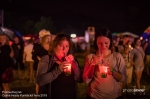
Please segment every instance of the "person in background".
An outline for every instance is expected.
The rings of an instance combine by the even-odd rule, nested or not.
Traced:
[[[120,39],[118,45],[122,45],[123,43],[123,39],[124,35],[120,35],[119,37]]]
[[[142,74],[144,67],[144,61],[145,53],[142,47],[141,46],[141,40],[139,38],[135,38],[134,41],[134,47],[132,51],[131,49],[131,53],[133,57],[133,65],[134,63],[133,67],[133,71],[135,79],[136,87],[136,89],[140,89],[140,82]]]
[[[40,44],[39,43],[39,37],[33,36],[31,38],[33,41],[33,46],[34,44],[33,49],[35,49],[36,45]]]
[[[146,73],[149,77],[150,75],[150,37],[149,35],[148,40],[144,45],[143,49],[144,49],[146,57],[145,55],[145,61]]]
[[[120,52],[123,57],[125,61],[126,70],[127,74],[126,77],[127,75],[127,79],[126,84],[123,85],[120,81],[121,90],[122,88],[121,92],[123,92],[123,87],[127,89],[128,89],[132,81],[133,66],[132,61],[132,56],[130,52],[132,49],[131,43],[129,35],[124,35],[122,40],[122,44],[120,45],[118,45],[118,52]]]
[[[14,64],[10,54],[11,54],[12,51],[10,45],[9,46],[9,41],[8,37],[4,34],[1,34],[0,37],[0,41],[1,45],[0,50],[0,81],[2,85],[3,91],[10,91],[10,89],[9,85],[13,80],[13,68]],[[8,99],[8,93],[4,93],[5,96],[3,96],[7,99]]]
[[[39,32],[39,36],[40,42],[37,44],[36,45],[33,49],[32,52],[32,58],[34,61],[33,67],[34,71],[34,76],[36,79],[36,74],[38,66],[39,61],[41,60],[42,56],[50,54],[51,40],[51,36],[50,31],[44,29]],[[36,84],[36,89],[35,87],[36,93],[37,95],[38,93],[39,87],[37,83]]]
[[[24,43],[22,39],[16,36],[14,38],[14,43],[13,41],[12,47],[14,51],[14,56],[16,60],[16,63],[14,67],[14,75],[15,79],[18,79],[19,78],[18,73],[18,67],[20,66],[21,71],[22,75],[21,74],[21,79],[25,79],[25,68],[23,62],[23,55],[24,47]]]
[[[117,36],[114,42],[113,41],[112,51],[114,52],[118,52],[118,46],[120,41],[120,37]]]
[[[46,85],[50,86],[43,90],[48,90],[47,99],[77,99],[77,95],[76,97],[77,91],[77,86],[76,81],[79,82],[81,82],[82,76],[81,70],[78,63],[71,53],[71,45],[72,45],[71,41],[70,36],[63,33],[61,33],[57,35],[52,44],[52,55],[47,55],[43,56],[39,62],[37,73],[37,82],[40,87],[40,90],[42,86],[48,86]],[[71,65],[71,74],[68,76],[65,75],[65,67],[69,62]],[[40,94],[42,90],[41,89],[39,95]],[[49,64],[50,63],[52,64]]]
[[[31,38],[28,42],[28,43],[24,48],[23,61],[24,64],[27,64],[29,71],[29,76],[30,82],[33,82],[34,81],[33,70],[33,65],[34,61],[32,59],[32,55],[33,45],[33,41]]]
[[[122,97],[120,95],[120,86],[119,82],[125,83],[126,81],[126,73],[125,62],[121,54],[116,52],[112,52],[111,50],[112,44],[112,35],[108,28],[105,28],[105,27],[96,32],[95,37],[94,43],[96,51],[93,55],[93,53],[87,55],[85,59],[84,65],[83,78],[84,82],[88,84],[88,90],[86,99],[122,99]],[[102,73],[106,73],[105,75]],[[103,67],[104,65],[105,67],[105,68]]]

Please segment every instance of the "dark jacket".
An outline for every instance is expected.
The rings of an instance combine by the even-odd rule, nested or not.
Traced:
[[[10,56],[11,51],[12,51],[9,45],[4,45],[0,47],[0,73],[2,73],[9,67],[13,67],[14,65],[14,64],[11,57]]]
[[[36,70],[37,70],[39,60],[38,60],[37,56],[39,56],[41,58],[43,57],[41,56],[48,55],[48,51],[43,48],[41,44],[36,44],[38,45],[34,45],[32,53],[32,58],[34,61],[33,67],[35,71]]]
[[[20,42],[18,44],[14,43],[13,42],[12,46],[14,53],[14,57],[17,59],[22,59],[23,61],[23,56],[24,48],[24,44]],[[17,47],[20,46],[20,49]]]
[[[63,72],[62,72],[59,70],[55,61],[59,60],[54,56],[51,56],[49,59],[49,55],[44,55],[46,56],[43,56],[41,60],[40,59],[37,71],[37,82],[40,87],[40,89],[44,88],[44,91],[47,90],[45,91],[49,91],[44,93],[46,94],[47,92],[48,97],[47,99],[51,99],[51,92],[52,94],[51,87],[52,89],[51,85],[54,81],[57,82],[56,80],[60,78],[60,76],[63,76]],[[75,82],[82,82],[82,74],[81,70],[78,65],[78,63],[74,60],[72,63],[72,67],[73,71],[72,73],[73,77],[73,81],[72,83],[74,83],[74,87],[72,91],[73,93],[74,91],[75,96],[76,97],[71,99],[75,99],[76,98],[77,90],[77,83]],[[60,87],[59,86],[60,90],[64,90],[64,92],[68,91],[65,89],[61,89],[61,87]],[[43,94],[43,92],[40,91],[38,92]],[[71,83],[71,82],[72,81],[68,80],[69,83]],[[60,81],[64,80],[62,79],[62,77]],[[60,95],[59,93],[56,95]],[[67,92],[70,93],[72,92]]]

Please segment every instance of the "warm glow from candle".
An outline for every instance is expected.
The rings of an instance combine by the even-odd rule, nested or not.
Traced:
[[[67,67],[68,69],[67,70],[71,72],[71,65],[70,63]]]
[[[64,69],[64,71],[66,75],[67,76],[71,75],[71,64],[64,64],[66,65]]]
[[[107,67],[106,66],[102,67],[104,68],[104,72],[107,73]]]
[[[140,37],[140,40],[143,40],[143,37]]]
[[[131,45],[129,45],[129,48],[131,48]]]

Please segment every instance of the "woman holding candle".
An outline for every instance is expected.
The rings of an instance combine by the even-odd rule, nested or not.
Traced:
[[[125,63],[123,58],[120,53],[113,52],[110,50],[112,46],[112,36],[110,31],[106,28],[102,28],[102,29],[98,31],[95,35],[95,41],[94,41],[96,52],[95,54],[88,54],[85,59],[83,75],[83,79],[89,86],[87,96],[86,98],[89,99],[113,99],[120,98],[120,86],[119,82],[125,83],[126,79],[126,74]]]
[[[46,99],[76,99],[76,91],[77,87],[76,85],[76,81],[80,82],[80,81],[82,77],[81,71],[78,65],[77,61],[76,61],[71,53],[71,41],[69,36],[65,34],[61,33],[62,34],[58,34],[54,40],[52,46],[52,55],[47,55],[41,58],[41,59],[39,62],[37,73],[37,81],[39,85],[39,86],[43,87],[42,86],[48,85],[47,89],[49,90],[48,93],[48,98]],[[70,70],[70,74],[66,75],[65,76],[66,69]],[[68,69],[68,63],[72,65]],[[39,91],[39,95],[41,93],[43,93]]]

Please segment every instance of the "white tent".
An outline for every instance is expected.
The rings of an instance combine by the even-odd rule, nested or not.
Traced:
[[[123,35],[127,35],[137,38],[135,37],[139,37],[139,36],[133,33],[129,32],[125,32],[121,34]]]
[[[133,33],[129,32],[122,32],[120,33],[116,33],[112,34],[115,36],[126,35],[127,35],[131,36],[135,38],[139,37],[139,36]]]

